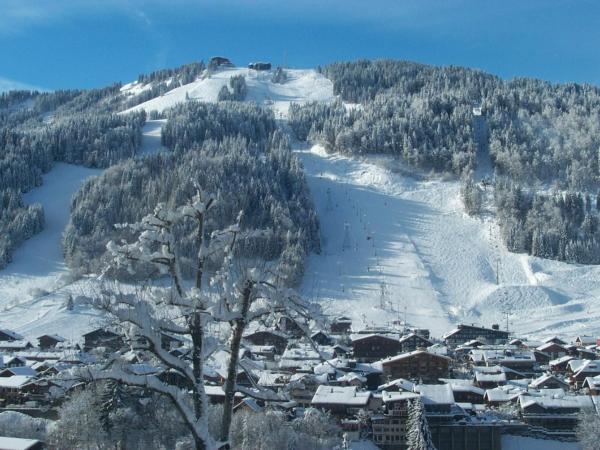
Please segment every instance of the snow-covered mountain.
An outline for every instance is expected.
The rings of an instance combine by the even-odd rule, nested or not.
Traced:
[[[492,213],[475,219],[466,215],[459,194],[459,183],[415,172],[388,158],[355,159],[325,152],[322,147],[294,143],[295,151],[304,165],[321,223],[322,253],[310,255],[301,291],[303,295],[319,299],[331,315],[351,315],[356,327],[406,321],[411,325],[428,328],[438,337],[461,320],[488,326],[495,322],[505,325],[507,314],[510,329],[522,334],[547,335],[600,333],[600,267],[561,263],[508,252],[502,243]],[[44,184],[27,195],[26,202],[41,201],[46,212],[47,227],[15,252],[14,261],[0,273],[0,326],[13,329],[32,339],[43,333],[57,333],[75,339],[100,321],[96,313],[80,307],[68,312],[64,306],[67,294],[78,295],[94,288],[93,280],[85,279],[72,283],[62,257],[60,238],[68,219],[70,198],[84,179],[99,172],[59,163],[44,179]],[[213,75],[173,89],[161,96],[135,106],[132,110],[160,111],[190,99],[213,102],[232,76],[244,75],[248,89],[247,101],[254,101],[274,109],[284,128],[290,102],[329,101],[335,99],[331,82],[314,70],[289,70],[287,83],[273,84],[270,75],[236,68],[221,70]],[[144,132],[143,153],[160,151],[160,121],[148,121]],[[149,86],[136,82],[123,86],[121,92],[135,96]]]

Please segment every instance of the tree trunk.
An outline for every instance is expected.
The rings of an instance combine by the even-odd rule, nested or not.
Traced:
[[[197,262],[196,273],[196,281],[195,285],[197,289],[202,289],[203,265],[203,259],[201,254],[203,247],[203,231],[204,217],[202,214],[198,214],[196,218],[198,224],[197,228],[198,250]]]
[[[195,449],[198,450],[205,450],[206,448],[204,441],[199,437],[194,434],[193,434],[195,445]]]
[[[203,334],[202,317],[200,311],[195,311],[189,319],[191,322],[189,327],[192,341],[192,368],[194,377],[195,387],[193,394],[193,403],[196,420],[200,420],[204,414],[203,398],[201,394],[203,391],[203,358],[202,354],[203,348]],[[205,445],[204,441],[194,433],[194,438],[196,445],[196,449],[204,449]]]
[[[239,352],[242,338],[246,325],[246,320],[250,306],[253,283],[246,279],[242,293],[242,300],[240,314],[240,318],[236,319],[233,329],[233,333],[230,346],[230,357],[227,378],[224,388],[225,398],[220,434],[219,438],[221,442],[228,442],[223,448],[226,449],[230,448],[229,442],[229,436],[233,410],[236,387],[237,372],[239,356]]]

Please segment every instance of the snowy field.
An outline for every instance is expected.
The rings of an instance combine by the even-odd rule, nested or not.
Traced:
[[[69,294],[75,296],[88,294],[93,285],[89,280],[74,281],[65,264],[61,244],[62,234],[69,220],[70,204],[72,197],[87,178],[101,174],[102,170],[61,163],[57,163],[50,172],[43,177],[43,184],[23,196],[26,204],[41,203],[45,213],[45,227],[43,231],[25,242],[13,255],[13,261],[4,270],[0,270],[0,326],[19,331],[32,340],[43,334],[56,333],[70,340],[79,341],[82,334],[97,326],[101,319],[95,312],[78,306],[71,311],[65,310],[65,303]],[[144,127],[141,154],[149,154],[161,150],[160,139],[160,130],[164,120],[147,121]]]
[[[458,182],[412,173],[393,160],[381,157],[362,160],[327,154],[322,147],[296,144],[294,149],[304,165],[320,219],[323,251],[320,255],[310,255],[301,291],[306,296],[320,299],[328,313],[350,315],[360,325],[383,325],[406,320],[410,325],[430,328],[434,336],[440,336],[460,321],[488,326],[499,322],[504,328],[508,312],[509,327],[517,333],[542,337],[554,335],[600,334],[600,267],[578,266],[509,253],[499,239],[493,215],[473,219],[465,215],[460,201]],[[78,308],[66,312],[64,304],[67,293],[77,295],[89,289],[91,283],[86,280],[71,284],[62,256],[60,238],[68,219],[70,199],[84,179],[100,172],[58,163],[44,178],[44,184],[25,196],[26,202],[42,202],[46,213],[47,228],[15,252],[13,263],[0,273],[0,326],[14,329],[33,339],[43,333],[56,333],[75,339],[98,323],[99,318],[91,311]],[[268,73],[256,74],[244,68],[225,70],[175,89],[132,109],[163,110],[188,98],[215,102],[219,90],[233,74],[247,75],[248,99],[274,108],[278,117],[285,118],[290,102],[330,101],[334,98],[330,82],[313,70],[289,70],[290,80],[282,85],[272,84]],[[160,121],[148,121],[144,130],[143,154],[160,151]],[[147,87],[134,83],[124,86],[124,91],[139,92]]]
[[[163,95],[131,108],[127,112],[144,109],[148,112],[154,110],[160,112],[179,103],[186,101],[186,94],[188,99],[209,102],[216,102],[218,94],[222,87],[228,85],[229,79],[233,76],[240,75],[244,76],[248,90],[247,100],[272,107],[278,117],[287,115],[288,107],[291,102],[302,103],[310,101],[329,101],[333,99],[332,86],[331,82],[313,70],[292,69],[286,70],[289,80],[284,84],[271,83],[272,72],[258,72],[245,68],[231,68],[229,69],[222,69],[210,76],[171,90]],[[124,86],[124,91],[140,92],[144,88],[135,83]]]

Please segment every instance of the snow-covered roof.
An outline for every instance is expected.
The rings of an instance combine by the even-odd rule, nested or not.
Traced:
[[[474,339],[464,343],[462,347],[472,347],[476,345],[483,345],[484,343],[479,340],[475,339]]]
[[[435,343],[427,348],[427,350],[431,353],[433,353],[441,355],[446,356],[448,352],[448,347],[445,345],[439,343]]]
[[[0,333],[6,334],[8,336],[12,339],[17,340],[24,340],[24,337],[21,335],[11,330],[4,328],[0,328]]]
[[[418,393],[410,392],[394,392],[382,391],[382,399],[384,403],[386,403],[404,400],[409,400],[421,397]]]
[[[23,375],[16,375],[9,377],[0,377],[0,388],[18,388],[26,384],[33,379],[31,376]]]
[[[576,359],[572,356],[566,355],[564,356],[550,361],[549,364],[551,366],[562,364],[570,361]]]
[[[206,395],[208,396],[219,397],[224,397],[225,393],[222,386],[206,385],[204,387]],[[235,395],[236,398],[241,398],[245,396],[239,392],[236,392]]]
[[[0,350],[5,349],[10,349],[8,350],[17,349],[15,350],[22,349],[26,349],[26,348],[31,346],[30,342],[25,340],[15,340],[11,341],[0,341]]]
[[[305,343],[301,344],[297,344],[292,347],[287,347],[282,355],[281,359],[296,360],[319,360],[323,358],[326,359],[332,358],[333,354],[333,349],[329,346],[318,346],[319,353],[311,344]]]
[[[574,372],[577,372],[586,366],[590,361],[585,359],[573,359],[569,361],[567,365],[570,370]]]
[[[600,387],[600,375],[596,375],[598,376],[590,377],[586,377],[584,381],[584,384],[591,388],[591,387],[598,388]]]
[[[484,389],[474,386],[471,380],[461,379],[441,379],[439,380],[451,386],[453,392],[470,392],[481,395],[483,396],[485,391]]]
[[[544,340],[545,343],[549,343],[550,342],[555,341],[563,345],[567,343],[562,339],[559,337],[555,335]]]
[[[249,408],[253,411],[259,413],[257,412],[262,412],[264,408],[257,403],[256,399],[252,398],[245,398],[233,408],[236,410],[242,407],[243,406],[245,406]]]
[[[327,336],[325,337],[329,337],[328,333],[322,330],[316,330],[309,336],[312,338],[316,337],[316,336],[321,334]]]
[[[246,345],[246,348],[252,353],[270,353],[275,351],[275,347],[271,345]]]
[[[349,372],[342,376],[337,378],[338,383],[339,382],[345,382],[358,381],[362,383],[366,383],[367,379],[363,376],[354,372]]]
[[[34,368],[33,368],[29,366],[18,366],[20,367],[15,367],[2,369],[2,372],[9,372],[13,374],[14,375],[21,375],[30,376],[32,377],[37,375],[37,373]]]
[[[560,344],[553,342],[548,342],[546,343],[541,345],[537,347],[537,350],[544,352],[553,347],[558,347],[562,349],[566,352],[568,350]]]
[[[426,405],[437,405],[441,404],[445,405],[454,404],[454,395],[451,386],[447,384],[436,385],[432,384],[421,384],[419,385],[415,385],[414,390],[421,394],[422,401]]]
[[[586,395],[570,395],[559,398],[544,396],[539,397],[524,394],[519,396],[519,402],[522,409],[536,404],[547,409],[554,409],[563,408],[574,409],[572,408],[581,409],[590,408],[594,407],[591,397]]]
[[[483,382],[492,382],[497,383],[506,382],[507,378],[506,377],[506,373],[503,372],[499,373],[491,373],[475,372],[475,380],[480,383]]]
[[[393,387],[397,387],[401,390],[412,392],[414,389],[414,383],[410,381],[405,379],[400,378],[391,381],[378,387],[378,391],[381,391],[389,389]]]
[[[409,352],[394,356],[383,359],[379,363],[383,364],[387,364],[393,362],[403,359],[409,358],[421,354],[428,354],[436,358],[441,358],[450,361],[452,359],[446,356],[435,353],[428,352],[427,350],[414,350],[416,351]]]
[[[45,334],[40,336],[39,335],[38,339],[45,338],[43,337],[48,337],[58,342],[63,342],[67,340],[65,338],[60,336],[57,334]]]
[[[579,365],[575,370],[574,368],[575,375],[590,373],[591,374],[600,374],[600,363],[595,361],[585,360],[584,360],[583,364]]]
[[[333,404],[359,406],[366,406],[371,398],[372,393],[368,391],[360,391],[354,386],[343,387],[341,386],[328,386],[320,385],[314,395],[311,403],[314,405],[322,405]]]
[[[402,336],[399,340],[400,342],[404,342],[412,338],[416,337],[416,338],[424,341],[430,344],[432,344],[432,342],[428,339],[424,338],[424,337],[419,335],[415,333],[409,333],[409,334]]]
[[[507,402],[511,401],[515,399],[526,390],[514,387],[508,387],[504,386],[486,390],[484,396],[488,401],[493,402]]]
[[[565,385],[569,384],[563,380],[557,379],[554,375],[550,374],[543,374],[543,375],[531,381],[530,385],[529,386],[533,388],[537,388],[542,385],[548,381],[552,380],[560,383]]]
[[[501,363],[520,362],[530,362],[534,363],[536,361],[534,352],[527,350],[500,350],[478,349],[471,350],[471,357],[473,361],[485,361],[487,364],[497,362]]]
[[[287,373],[282,373],[266,371],[261,371],[257,384],[263,386],[282,386],[286,384],[286,383],[290,381],[290,375]]]
[[[0,449],[13,450],[29,450],[35,446],[40,445],[40,441],[33,439],[28,439],[9,437],[0,437]]]
[[[374,338],[381,338],[389,340],[396,342],[399,342],[397,335],[380,334],[374,333],[370,333],[372,334],[357,334],[351,335],[351,339],[353,343],[359,341]]]
[[[338,316],[340,317],[336,317],[333,321],[335,323],[351,323],[352,321],[352,319],[346,316]]]
[[[586,345],[596,344],[597,340],[597,338],[593,336],[591,336],[581,335],[576,338],[576,342]]]
[[[488,332],[491,332],[508,335],[508,332],[491,328],[487,328],[479,326],[471,325],[466,325],[462,324],[442,336],[443,339],[446,339],[466,329],[473,329],[480,330]]]

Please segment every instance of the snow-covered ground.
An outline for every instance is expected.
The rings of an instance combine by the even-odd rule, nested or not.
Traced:
[[[406,320],[410,325],[430,328],[434,336],[439,336],[461,321],[489,326],[493,323],[505,324],[507,312],[510,328],[520,334],[543,336],[551,335],[600,334],[600,267],[574,265],[509,253],[499,239],[493,215],[473,219],[464,214],[459,194],[459,183],[410,172],[392,159],[382,157],[363,160],[328,154],[320,147],[309,147],[296,143],[295,150],[303,163],[321,222],[322,254],[309,256],[306,275],[301,290],[304,295],[319,299],[329,313],[349,315],[359,324],[380,325]],[[77,308],[69,313],[63,306],[67,291],[75,295],[90,287],[84,280],[42,297],[41,290],[52,292],[69,281],[60,248],[60,236],[68,219],[69,201],[83,179],[98,172],[59,163],[45,178],[43,186],[26,195],[26,202],[41,201],[45,208],[48,224],[44,231],[24,244],[15,254],[15,261],[0,273],[0,326],[15,329],[32,339],[42,333],[56,333],[75,338],[99,321],[92,311]],[[257,74],[244,68],[222,70],[206,78],[175,89],[133,109],[162,110],[188,98],[215,102],[219,90],[233,74],[247,75],[248,99],[273,107],[279,117],[286,118],[289,102],[330,101],[334,98],[331,82],[313,70],[289,70],[289,82],[282,85],[272,84],[268,73]],[[142,154],[160,151],[160,121],[147,121]],[[146,87],[130,83],[123,89],[138,92]]]
[[[19,331],[32,340],[41,334],[56,333],[68,339],[79,341],[81,335],[97,325],[101,319],[96,312],[76,305],[73,311],[65,310],[65,302],[68,295],[76,296],[88,293],[92,285],[88,280],[74,281],[65,264],[61,244],[62,234],[69,220],[71,198],[88,177],[101,174],[101,170],[61,163],[57,163],[50,172],[43,177],[43,184],[24,195],[25,204],[41,203],[44,209],[46,222],[44,230],[27,241],[15,251],[12,262],[5,269],[0,271],[0,327],[5,327]],[[150,120],[144,125],[141,155],[161,151],[160,134],[163,120]]]
[[[233,76],[240,75],[244,76],[248,90],[247,100],[272,107],[278,116],[286,116],[290,102],[302,103],[310,101],[329,101],[333,99],[332,83],[314,70],[306,69],[287,69],[288,79],[285,84],[271,83],[272,71],[258,72],[245,68],[228,68],[219,70],[208,77],[199,79],[194,82],[174,89],[161,96],[148,101],[132,108],[127,111],[135,111],[143,109],[148,112],[153,110],[162,111],[188,99],[210,102],[215,102],[222,87],[228,85],[229,79]],[[134,84],[128,87],[138,94],[143,88]]]
[[[38,295],[43,291],[52,291],[64,284],[67,271],[64,262],[61,244],[62,234],[68,221],[71,198],[84,180],[91,176],[101,173],[101,171],[62,163],[57,163],[49,173],[43,176],[43,185],[24,195],[25,204],[38,203],[43,205],[45,216],[45,226],[43,231],[28,240],[14,252],[13,260],[4,270],[0,271],[0,307],[6,307],[19,302],[31,296]]]
[[[600,267],[572,265],[508,252],[498,237],[498,230],[492,218],[471,218],[464,213],[460,198],[458,182],[420,176],[407,176],[399,163],[384,157],[360,160],[327,153],[319,145],[309,149],[299,146],[297,153],[304,164],[320,218],[323,250],[321,255],[310,255],[302,290],[305,295],[320,299],[331,313],[348,315],[362,325],[384,325],[405,319],[410,325],[432,329],[433,336],[440,336],[458,322],[475,323],[488,326],[499,322],[504,328],[508,312],[509,328],[521,334],[549,335],[558,334],[600,334],[600,299]]]

